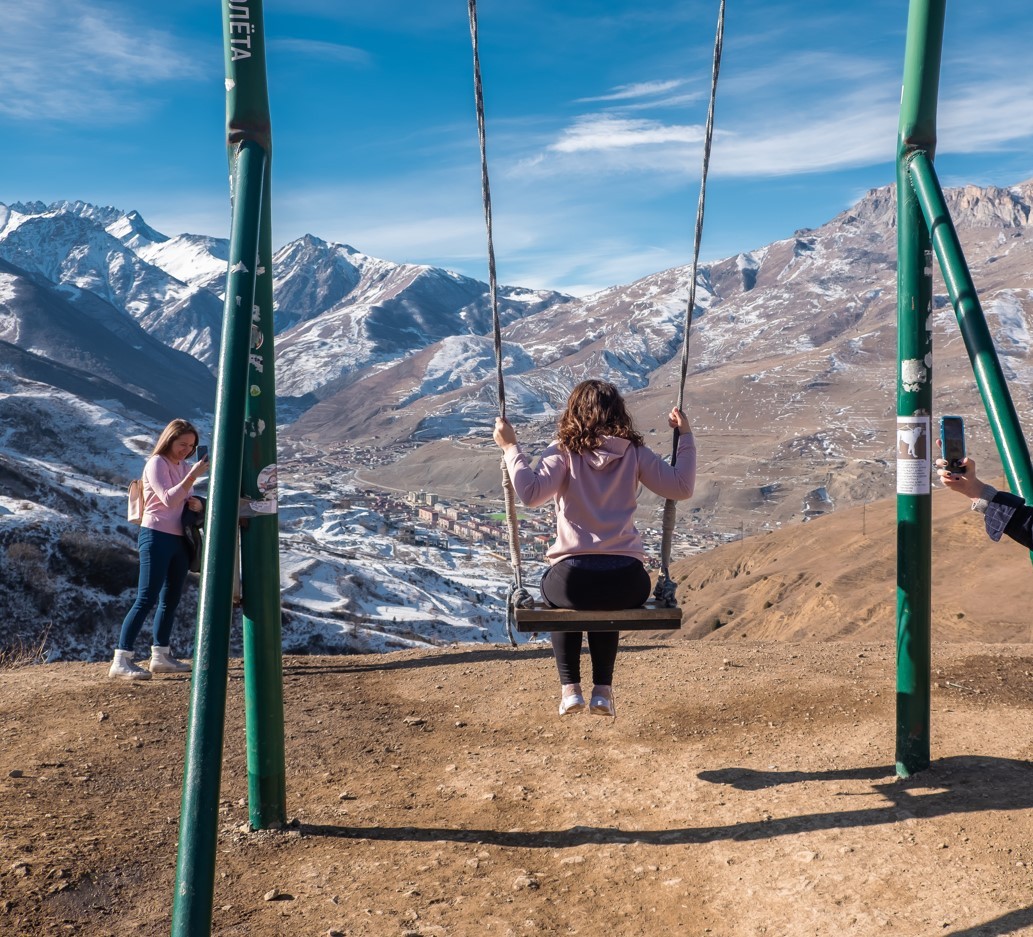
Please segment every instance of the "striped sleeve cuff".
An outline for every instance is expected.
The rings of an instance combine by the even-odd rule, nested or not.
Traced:
[[[984,484],[978,497],[972,499],[971,510],[985,515],[989,503],[993,501],[994,497],[997,493],[997,490],[988,484]]]

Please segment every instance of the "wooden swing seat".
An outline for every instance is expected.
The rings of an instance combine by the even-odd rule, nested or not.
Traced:
[[[638,608],[608,611],[598,610],[575,610],[549,607],[539,603],[530,608],[517,608],[515,612],[517,632],[525,633],[584,631],[675,630],[681,628],[681,610],[677,607],[660,606],[651,601]]]

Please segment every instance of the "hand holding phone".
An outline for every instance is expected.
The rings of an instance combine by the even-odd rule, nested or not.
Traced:
[[[209,458],[209,447],[206,445],[197,445],[195,455],[198,463],[207,462]]]
[[[962,417],[951,415],[940,417],[940,445],[943,458],[946,462],[948,470],[953,473],[966,474],[966,468],[962,463],[966,456],[966,451],[964,435],[964,423]]]

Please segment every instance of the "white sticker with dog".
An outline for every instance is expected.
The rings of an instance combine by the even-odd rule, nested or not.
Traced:
[[[929,416],[897,416],[896,442],[897,494],[912,495],[929,494],[931,489],[931,469],[930,430],[931,421]]]

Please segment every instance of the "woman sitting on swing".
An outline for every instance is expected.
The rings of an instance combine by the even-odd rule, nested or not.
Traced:
[[[685,413],[672,408],[667,422],[680,433],[674,467],[643,444],[642,436],[635,430],[621,394],[612,383],[591,379],[575,386],[558,423],[557,439],[546,449],[534,470],[521,450],[511,423],[497,417],[493,438],[502,449],[517,496],[531,508],[555,499],[558,536],[546,554],[550,565],[541,582],[541,596],[551,607],[605,611],[640,607],[649,597],[650,585],[641,538],[633,523],[640,483],[663,498],[682,500],[692,496],[696,471],[696,446]],[[588,632],[594,684],[589,707],[593,714],[615,716],[612,679],[620,632]],[[561,684],[560,716],[586,708],[580,681],[581,632],[552,632],[552,642]]]

